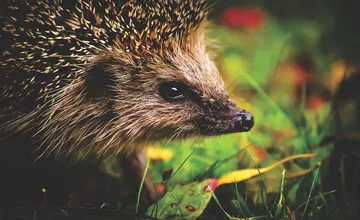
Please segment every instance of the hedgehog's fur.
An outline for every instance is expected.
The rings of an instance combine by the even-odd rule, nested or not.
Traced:
[[[12,132],[27,130],[35,131],[34,138],[41,137],[42,152],[76,156],[82,158],[90,152],[99,155],[111,155],[123,152],[131,152],[139,145],[149,141],[199,135],[215,135],[230,132],[234,125],[233,121],[236,105],[229,99],[217,70],[205,49],[206,44],[204,32],[207,23],[208,5],[205,0],[147,0],[143,1],[131,0],[122,5],[110,0],[76,0],[74,7],[73,1],[61,0],[48,1],[10,0],[6,14],[0,20],[0,34],[2,59],[0,61],[0,87],[3,91],[0,95],[0,117],[5,122],[2,128]],[[179,102],[167,102],[158,95],[159,84],[167,81],[180,82],[189,87],[196,95],[196,100]]]

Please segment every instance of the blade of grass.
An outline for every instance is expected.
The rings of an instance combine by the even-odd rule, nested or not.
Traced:
[[[311,129],[311,127],[307,119],[308,119],[306,115],[306,88],[304,84],[301,88],[301,100],[299,108],[300,110],[300,118],[297,123],[296,120],[293,121],[299,135],[303,137],[305,140],[305,145],[308,149],[310,146],[309,133],[309,129]],[[297,112],[294,108],[294,111],[292,112]]]
[[[218,160],[211,165],[199,178],[200,179],[210,178],[214,176],[210,175],[209,174],[218,167],[230,160],[235,158],[241,153],[245,150],[246,147],[244,147],[234,154],[226,158],[219,160]]]
[[[238,189],[236,179],[234,179],[235,191],[237,192],[235,192],[237,204],[240,212],[241,212],[242,217],[245,217],[245,214],[241,206],[244,201],[242,200],[241,202],[240,197],[241,197],[239,192]]]
[[[208,189],[212,195],[213,198],[216,203],[223,212],[229,219],[233,219],[235,217],[233,217],[225,211],[221,204],[220,203],[216,196],[212,190],[210,186],[207,186]]]
[[[259,216],[247,218],[237,218],[232,216],[224,210],[224,209],[220,203],[216,196],[209,185],[208,187],[207,185],[208,189],[212,195],[213,198],[216,203],[223,212],[227,217],[228,219],[233,220],[254,220],[266,218],[266,216]]]
[[[341,177],[342,191],[343,191],[342,193],[345,204],[348,202],[348,194],[347,196],[346,188],[345,171],[344,163],[346,159],[346,155],[342,155],[340,161],[340,171]]]
[[[269,105],[269,108],[273,108],[274,109],[282,115],[284,119],[292,125],[293,124],[293,120],[288,117],[288,116],[282,108],[278,105],[275,102],[263,89],[248,73],[244,72],[243,75],[246,79],[258,93],[261,98]]]
[[[309,194],[308,199],[307,199],[305,207],[302,215],[301,220],[304,218],[307,208],[311,198],[311,196],[313,192],[315,186],[315,182],[316,183],[320,168],[320,166],[316,171],[313,179]]]
[[[320,196],[316,196],[314,197],[309,200],[308,200],[305,202],[299,205],[294,211],[294,212],[298,211],[301,207],[307,204],[307,203],[312,201],[318,198]],[[337,191],[335,190],[334,190],[324,193],[321,194],[322,197],[326,197],[325,196],[333,193]]]
[[[285,174],[286,170],[284,169],[282,172],[282,177],[279,186],[279,193],[278,191],[279,200],[277,204],[277,205],[274,216],[274,220],[278,220],[282,219],[281,213],[284,211],[283,202],[283,195],[285,179]]]
[[[170,177],[168,181],[165,183],[164,188],[166,188],[171,181],[185,163],[194,153],[196,150],[195,148],[185,159],[175,171]]]
[[[249,154],[249,156],[254,164],[259,173],[259,175],[261,179],[261,186],[262,184],[261,191],[261,197],[265,206],[266,209],[270,216],[271,216],[271,211],[270,211],[266,201],[266,198],[265,198],[267,194],[266,190],[265,181],[263,177],[262,173],[261,173],[259,168],[253,157],[251,155],[248,149],[249,146],[248,146],[244,149],[246,149],[248,154]],[[265,192],[265,196],[264,198],[264,194]]]
[[[321,199],[325,206],[326,208],[328,206],[327,202],[324,196],[322,196],[324,195],[319,192],[318,195],[319,193],[318,197],[321,198]]]
[[[137,220],[138,218],[138,212],[140,201],[141,194],[142,190],[145,180],[147,173],[150,163],[150,157],[149,159],[148,157],[147,162],[143,176],[141,182],[138,193],[137,199],[135,212],[136,214],[135,219]]]

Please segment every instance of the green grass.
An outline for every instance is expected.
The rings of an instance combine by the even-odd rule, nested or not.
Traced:
[[[139,218],[137,217],[139,208],[141,194],[142,190],[146,177],[150,163],[150,158],[148,158],[147,161],[143,176],[142,178],[138,192],[138,196],[137,197],[135,213],[136,215],[135,219],[137,220]]]

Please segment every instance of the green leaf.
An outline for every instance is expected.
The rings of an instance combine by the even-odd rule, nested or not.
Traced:
[[[157,216],[152,216],[158,219],[168,219],[171,215],[171,219],[194,219],[202,214],[204,210],[207,206],[212,196],[210,191],[207,187],[211,184],[216,183],[216,179],[209,179],[199,182],[192,182],[188,184],[182,185],[177,185],[172,188],[157,202],[148,208],[147,215],[151,216],[151,214],[155,212],[152,211],[157,208]]]

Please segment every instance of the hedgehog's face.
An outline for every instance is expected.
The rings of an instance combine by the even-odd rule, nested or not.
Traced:
[[[229,98],[225,90],[223,82],[218,73],[217,69],[207,56],[196,56],[200,59],[196,59],[188,55],[178,53],[178,57],[173,57],[165,61],[155,61],[133,75],[129,76],[128,80],[123,81],[119,87],[116,101],[117,111],[120,114],[119,119],[125,121],[128,129],[125,133],[129,134],[129,138],[136,136],[136,140],[152,140],[169,139],[201,135],[218,135],[236,132],[243,132],[248,131],[253,127],[254,119],[252,115],[239,107],[233,102]]]
[[[184,126],[178,131],[183,133],[183,135],[218,135],[237,132],[245,132],[250,130],[254,124],[254,118],[249,112],[236,106],[226,95],[222,96],[208,96],[202,93],[202,91],[190,84],[177,81],[166,81],[159,84],[159,95],[169,104],[177,106],[181,113]]]
[[[200,55],[190,56],[185,54],[175,57],[170,61],[174,69],[162,68],[159,72],[158,96],[169,105],[176,106],[177,110],[169,115],[178,115],[176,119],[182,121],[183,126],[179,132],[185,135],[218,135],[237,132],[243,132],[248,131],[254,126],[254,119],[252,115],[239,107],[229,99],[222,80],[219,75],[216,67],[203,51],[199,51]]]

